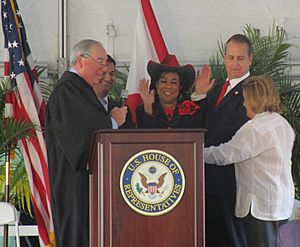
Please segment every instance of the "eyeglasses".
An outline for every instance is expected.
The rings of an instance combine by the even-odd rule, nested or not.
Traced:
[[[92,55],[87,54],[83,54],[80,56],[87,58],[89,58],[93,61],[99,65],[97,66],[104,67],[107,65],[107,60],[103,58],[98,58],[96,59],[91,56]]]

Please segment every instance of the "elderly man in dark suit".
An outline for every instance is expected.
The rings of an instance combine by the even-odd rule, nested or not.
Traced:
[[[227,41],[225,49],[224,62],[227,73],[227,78],[226,82],[218,83],[211,94],[207,98],[205,94],[211,87],[214,81],[207,83],[210,79],[211,73],[209,66],[204,66],[202,70],[198,75],[196,79],[195,91],[191,98],[194,100],[206,99],[200,101],[202,106],[206,108],[205,122],[204,126],[208,131],[205,138],[205,146],[216,146],[230,140],[239,128],[249,120],[247,116],[243,103],[242,82],[251,75],[249,72],[253,57],[253,51],[251,43],[247,37],[241,34],[235,34]],[[246,246],[246,241],[243,226],[239,220],[234,215],[236,185],[234,165],[225,167],[209,166],[205,166],[206,194],[206,246],[210,247],[219,246],[236,246],[241,247]]]
[[[89,246],[89,175],[87,169],[88,156],[93,132],[98,129],[112,129],[112,118],[119,127],[125,122],[126,113],[126,109],[116,109],[113,113],[111,117],[106,114],[101,105],[92,87],[98,84],[102,79],[107,68],[106,65],[107,56],[105,50],[100,42],[93,40],[86,39],[79,42],[72,48],[70,62],[72,67],[62,75],[52,93],[47,106],[46,125],[46,140],[48,159],[51,197],[51,205],[54,225],[56,244],[57,247],[63,247],[67,246],[78,247]]]

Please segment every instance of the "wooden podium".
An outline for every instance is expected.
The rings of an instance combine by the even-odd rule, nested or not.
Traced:
[[[204,246],[204,166],[203,157],[204,129],[183,129],[149,130],[111,130],[99,131],[95,133],[90,162],[90,246],[95,247],[139,247],[157,246],[170,247],[186,247]],[[159,206],[159,202],[153,206],[149,205],[143,200],[132,199],[133,207],[124,198],[128,191],[122,192],[122,181],[128,181],[122,175],[130,159],[140,170],[140,162],[138,161],[142,156],[133,159],[131,158],[143,151],[148,155],[148,150],[154,150],[167,156],[160,159],[167,164],[170,157],[175,159],[182,170],[184,177],[184,191],[180,200],[177,200],[176,206],[166,213],[160,213],[154,216],[147,215],[147,212],[151,213],[168,205],[173,201],[172,197]],[[142,181],[134,184],[131,189],[140,192],[142,197],[158,199],[163,196],[163,189],[159,188],[165,179],[176,182],[177,178],[170,179],[171,175],[166,172],[160,176],[162,183],[155,183],[155,191],[150,191],[150,182],[148,189],[142,179],[143,175],[141,171],[136,173],[136,178]],[[151,167],[146,171],[155,174],[156,168],[149,163]],[[145,214],[137,212],[141,209],[145,210]],[[128,165],[129,171],[133,165]],[[176,164],[171,164],[171,169]],[[150,153],[150,157],[155,156]],[[131,199],[136,196],[131,195]],[[138,210],[134,209],[137,205]],[[167,189],[171,187],[168,184]]]

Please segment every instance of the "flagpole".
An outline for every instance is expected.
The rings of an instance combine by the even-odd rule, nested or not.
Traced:
[[[9,192],[10,174],[10,150],[7,150],[5,154],[5,164],[6,168],[5,187],[5,202],[9,202]],[[8,247],[8,226],[6,223],[4,226],[4,232],[3,245],[4,247]]]
[[[59,38],[58,36],[59,42],[59,52],[58,67],[59,77],[62,75],[67,68],[67,58],[66,54],[67,42],[67,24],[66,26],[67,20],[66,21],[67,15],[67,5],[66,0],[59,0]]]

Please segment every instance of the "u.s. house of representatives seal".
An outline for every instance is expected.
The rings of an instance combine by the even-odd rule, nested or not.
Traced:
[[[146,150],[136,154],[129,159],[123,169],[120,178],[120,187],[123,198],[132,209],[141,214],[149,216],[156,216],[164,214],[172,210],[180,201],[183,195],[185,187],[185,179],[183,171],[177,160],[169,154],[165,152],[157,150]]]

